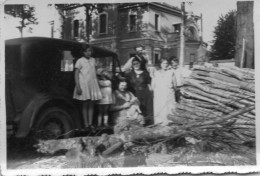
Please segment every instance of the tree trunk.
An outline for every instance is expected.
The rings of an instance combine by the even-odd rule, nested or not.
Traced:
[[[89,7],[87,6],[89,5],[85,5],[86,20],[86,42],[89,43],[90,41],[90,20],[91,16]]]
[[[19,29],[21,36],[22,39],[23,37],[23,28],[21,28]]]

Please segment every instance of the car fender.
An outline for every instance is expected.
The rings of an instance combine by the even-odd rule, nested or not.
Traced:
[[[51,101],[55,101],[60,100],[64,102],[70,106],[73,106],[67,99],[62,97],[56,96],[52,96],[45,94],[37,94],[30,102],[25,109],[22,114],[21,120],[20,120],[17,132],[15,136],[15,137],[20,138],[26,137],[29,133],[33,125],[36,118],[42,107],[46,104]],[[74,125],[78,126],[79,122],[78,123],[76,119],[76,124]]]

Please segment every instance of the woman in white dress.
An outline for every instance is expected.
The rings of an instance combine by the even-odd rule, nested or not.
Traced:
[[[175,96],[174,92],[176,88],[176,79],[174,73],[170,70],[168,70],[169,62],[167,59],[161,59],[160,62],[160,69],[156,71],[155,70],[154,76],[152,80],[152,87],[154,94],[154,124],[161,123],[164,125],[169,123],[167,117],[170,113],[175,107]]]

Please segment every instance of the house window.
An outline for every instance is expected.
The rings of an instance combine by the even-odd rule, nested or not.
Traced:
[[[155,65],[159,65],[160,61],[159,63],[159,53],[155,53],[154,56],[154,63]]]
[[[159,15],[157,14],[155,14],[155,30],[158,31],[159,31]]]
[[[193,66],[195,61],[195,55],[196,54],[192,53],[190,55],[190,60],[189,67],[190,69],[194,67]]]
[[[189,39],[196,40],[197,38],[197,30],[193,27],[189,27],[186,32],[186,34]]]
[[[107,31],[107,14],[100,14],[99,19],[99,33],[102,34],[106,33]]]
[[[173,24],[174,32],[179,33],[180,31],[180,24],[174,24],[174,26]]]
[[[136,31],[136,17],[137,19],[136,15],[130,15],[129,18],[129,31],[131,32]]]
[[[79,20],[74,20],[73,25],[73,36],[75,37],[79,37]]]

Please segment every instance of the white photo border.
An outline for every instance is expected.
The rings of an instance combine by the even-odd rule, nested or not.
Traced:
[[[260,85],[260,70],[256,69],[260,67],[260,49],[257,48],[260,46],[260,0],[254,0],[254,15],[255,49],[255,75],[256,79],[255,83],[256,87],[256,136],[257,142],[256,146],[257,164],[256,166],[186,166],[162,167],[154,167],[108,168],[98,168],[76,169],[29,169],[15,170],[7,169],[6,160],[7,160],[6,151],[7,153],[6,144],[6,119],[4,118],[6,113],[5,110],[5,85],[4,44],[4,26],[0,25],[0,72],[0,90],[0,135],[0,174],[7,176],[12,175],[88,175],[92,174],[99,175],[104,175],[119,174],[123,175],[140,174],[154,174],[158,173],[171,174],[190,173],[193,174],[214,173],[218,174],[227,173],[239,173],[243,174],[248,173],[255,173],[260,172],[260,118],[258,117],[260,113],[260,109],[257,108],[260,107],[260,99],[259,95]],[[0,1],[0,24],[4,24],[3,23],[4,12],[3,8],[6,3],[11,4],[23,4],[21,3],[31,4],[35,3],[35,0],[9,0],[5,1]],[[38,0],[37,3],[47,4],[52,3],[82,3],[86,3],[86,0],[42,0]],[[129,2],[129,0],[87,0],[87,2],[91,3],[95,3],[99,2],[102,3],[106,3]],[[131,0],[131,2],[145,2],[140,0]],[[163,2],[158,0],[150,1],[144,1],[147,2]],[[166,2],[170,0],[165,0]],[[193,0],[198,1],[200,0]]]

